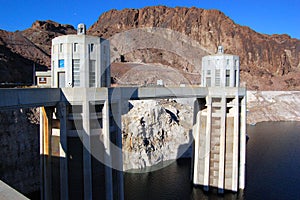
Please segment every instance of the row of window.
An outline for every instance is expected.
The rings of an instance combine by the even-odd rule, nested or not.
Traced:
[[[235,60],[234,63],[235,66],[238,66],[239,60]],[[230,59],[226,59],[226,64],[229,65],[230,63]],[[217,59],[216,62],[217,65],[220,65],[220,59]],[[209,67],[211,64],[211,60],[208,60],[207,63]]]
[[[89,51],[90,52],[94,52],[95,50],[95,45],[96,44],[92,43],[88,45]],[[79,44],[77,43],[73,43],[73,52],[78,52],[79,48]],[[59,45],[59,52],[62,53],[64,49],[64,45],[65,44],[61,43]],[[107,46],[104,45],[103,48],[103,54],[106,55],[107,53]],[[53,50],[54,52],[54,47]]]
[[[75,87],[79,87],[80,85],[80,59],[73,59],[72,62],[72,76],[73,86]],[[94,60],[90,60],[89,69],[89,87],[95,87],[96,85],[96,61]],[[62,58],[59,62],[58,68],[64,68],[64,61]]]
[[[78,52],[78,43],[73,43],[73,52]],[[94,47],[96,46],[92,43],[90,44],[89,45],[89,50],[90,52],[94,52]],[[59,46],[59,51],[60,53],[63,52],[63,48],[64,44],[62,43],[60,43]]]
[[[228,69],[226,69],[226,76],[230,76],[230,70]],[[211,76],[211,70],[207,70],[206,73],[207,76]],[[215,74],[220,74],[220,69],[216,69],[215,72]]]
[[[216,69],[215,72],[215,86],[220,86],[220,69]],[[206,73],[206,86],[210,87],[211,85],[211,70],[207,70]],[[230,70],[227,69],[225,75],[225,85],[226,87],[230,86]],[[234,84],[235,86],[235,83]]]

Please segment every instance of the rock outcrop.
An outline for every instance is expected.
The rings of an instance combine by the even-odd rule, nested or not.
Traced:
[[[180,7],[170,8],[163,6],[156,6],[137,9],[111,10],[101,15],[97,21],[89,28],[88,33],[110,39],[121,33],[134,30],[146,30],[147,35],[137,32],[128,34],[111,49],[112,55],[117,54],[117,58],[111,59],[115,62],[125,61],[143,63],[160,64],[174,68],[188,78],[189,82],[198,84],[194,74],[199,74],[201,67],[201,57],[205,55],[215,53],[217,46],[221,44],[225,47],[225,53],[239,55],[241,63],[241,81],[247,83],[248,89],[257,90],[300,90],[300,82],[297,78],[300,74],[300,41],[287,35],[269,35],[258,33],[248,27],[239,25],[218,10],[206,10],[198,8],[184,8]],[[47,21],[37,21],[33,23],[32,27],[23,31],[9,32],[0,30],[0,72],[6,76],[0,76],[0,82],[32,82],[32,66],[34,62],[38,68],[50,68],[50,57],[51,41],[54,37],[65,34],[76,34],[75,28],[69,25],[63,25],[49,20]],[[140,46],[128,51],[123,51],[129,43]],[[166,30],[158,36],[155,29]],[[156,34],[156,38],[150,38]]]
[[[296,79],[300,74],[300,41],[287,35],[268,35],[255,32],[248,27],[238,25],[232,20],[219,11],[215,10],[207,10],[191,7],[193,8],[170,8],[163,6],[147,7],[140,9],[136,9],[112,10],[101,15],[98,20],[88,31],[89,34],[100,36],[106,38],[112,38],[116,34],[134,29],[139,29],[157,27],[175,31],[185,36],[196,42],[209,53],[215,53],[218,45],[222,44],[225,48],[225,53],[239,55],[241,63],[241,81],[247,82],[247,88],[257,90],[295,90],[300,89],[300,82]],[[179,55],[175,55],[160,49],[146,48],[132,51],[122,55],[124,61],[137,62],[160,63],[191,72],[199,66],[188,65]],[[127,41],[132,41],[132,37],[128,36],[128,40],[122,41],[118,41],[125,46]],[[138,35],[134,35],[133,40],[139,40]],[[171,60],[181,60],[181,63],[176,62],[172,63]],[[201,55],[197,58],[201,59]]]
[[[259,122],[270,121],[300,121],[300,91],[247,91],[247,123],[250,124],[255,124]]]
[[[163,161],[173,160],[178,158],[188,151],[193,140],[192,131],[193,121],[192,108],[189,106],[177,103],[174,101],[169,101],[163,100],[158,102],[153,100],[148,100],[146,101],[131,101],[130,103],[132,107],[130,111],[122,117],[123,157],[124,170],[133,169],[143,169],[147,167],[155,165]]]
[[[27,83],[32,83],[33,73],[33,64],[39,70],[47,70],[51,66],[50,62],[51,48],[51,40],[55,37],[60,35],[67,34],[76,33],[75,29],[69,25],[62,25],[52,21],[37,21],[33,23],[32,27],[23,31],[9,32],[0,29],[0,71],[1,75],[0,78],[0,82]]]

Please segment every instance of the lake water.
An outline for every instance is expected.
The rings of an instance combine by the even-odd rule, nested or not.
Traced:
[[[134,174],[126,173],[124,177],[125,181],[125,199],[130,200],[143,200],[150,199],[161,200],[176,199],[180,200],[197,199],[278,199],[300,199],[300,122],[266,122],[259,123],[255,126],[248,126],[247,129],[248,136],[250,137],[247,144],[247,155],[246,188],[243,192],[236,193],[227,192],[220,196],[215,190],[207,193],[200,188],[195,188],[191,185],[190,176],[190,168],[191,164],[190,159],[180,159],[174,162],[170,165],[160,170],[148,173],[140,174]]]
[[[247,131],[249,138],[247,145],[247,160],[246,183],[246,188],[243,192],[235,193],[227,192],[221,196],[215,191],[206,193],[200,188],[193,187],[190,180],[191,159],[179,159],[166,167],[159,170],[147,173],[125,173],[124,177],[125,197],[126,200],[188,200],[192,199],[196,200],[200,199],[209,200],[245,199],[249,200],[262,199],[262,200],[271,199],[285,200],[300,199],[300,122],[266,122],[259,123],[255,126],[248,126]],[[37,192],[28,197],[39,200],[40,194]]]

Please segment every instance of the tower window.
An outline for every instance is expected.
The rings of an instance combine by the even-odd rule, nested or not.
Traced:
[[[73,47],[73,51],[76,52],[77,52],[78,48],[78,43],[74,43]]]
[[[60,43],[59,48],[59,52],[63,52],[63,45],[64,44]]]
[[[89,67],[89,87],[95,87],[96,85],[96,74],[95,67],[96,61],[94,60],[90,60]]]
[[[94,50],[94,44],[92,44],[94,43],[90,44],[90,52],[93,52]]]
[[[206,77],[206,85],[207,87],[211,87],[211,77]]]
[[[226,85],[227,87],[230,86],[230,70],[226,70]]]
[[[220,69],[216,69],[215,72],[215,86],[220,86]]]
[[[73,86],[75,87],[79,87],[80,85],[80,60],[78,59],[73,59],[72,68],[73,68],[72,70]]]

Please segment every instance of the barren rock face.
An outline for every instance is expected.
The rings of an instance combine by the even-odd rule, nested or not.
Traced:
[[[215,53],[218,45],[224,45],[225,53],[234,54],[240,56],[241,82],[246,82],[249,90],[300,90],[300,82],[298,78],[300,74],[300,41],[287,35],[269,35],[258,33],[247,27],[236,24],[221,12],[216,10],[206,10],[198,8],[170,8],[163,6],[157,6],[138,9],[111,10],[101,15],[97,21],[88,29],[88,34],[100,36],[111,40],[111,53],[113,62],[125,62],[160,64],[174,68],[188,78],[189,82],[197,84],[195,73],[200,75],[201,63],[201,58],[206,55]],[[4,75],[0,77],[0,82],[31,82],[33,62],[40,69],[50,68],[51,40],[57,36],[67,34],[75,34],[76,30],[71,25],[63,25],[49,20],[34,22],[31,28],[13,33],[0,30],[0,72]],[[152,31],[155,29],[166,30],[159,33]],[[143,30],[147,34],[136,31],[131,30]]]
[[[300,91],[257,91],[247,91],[247,123],[252,124],[265,121],[300,121]]]
[[[207,10],[195,8],[170,8],[161,6],[155,7],[148,7],[140,9],[127,9],[119,11],[115,10],[107,12],[100,16],[97,22],[89,29],[88,33],[106,38],[110,38],[119,33],[134,29],[139,29],[149,27],[156,27],[168,29],[175,31],[189,37],[191,40],[195,41],[208,52],[212,53],[216,52],[217,46],[221,44],[225,47],[225,53],[239,55],[241,63],[241,81],[246,82],[249,89],[267,90],[300,89],[299,83],[292,78],[300,75],[299,69],[300,65],[300,41],[296,39],[292,39],[287,35],[267,35],[258,33],[252,30],[248,27],[241,26],[235,23],[221,12],[216,10]],[[172,55],[168,52],[164,52],[158,49],[151,49],[147,48],[129,52],[124,55],[124,60],[131,62],[163,63],[176,68],[187,69],[190,71],[200,67],[186,63],[182,57],[180,63],[171,63],[172,60],[177,61],[181,57],[177,55]],[[125,45],[126,41],[119,41],[121,45]],[[137,35],[134,39],[139,40]],[[165,55],[168,59],[163,59]],[[199,59],[202,59],[200,54]]]
[[[36,68],[40,70],[42,69],[45,70],[51,66],[50,60],[51,50],[51,42],[53,38],[60,35],[67,34],[76,33],[75,29],[69,25],[62,25],[55,22],[49,21],[36,21],[32,26],[32,27],[23,31],[9,32],[0,30],[0,70],[1,74],[0,78],[0,82],[9,82],[32,83],[32,76],[33,64],[35,63]]]
[[[163,100],[158,102],[153,100],[149,100],[145,101],[131,101],[132,109],[126,114],[122,116],[123,156],[124,170],[133,169],[140,169],[157,164],[163,161],[175,159],[183,155],[188,149],[193,139],[192,133],[191,131],[193,123],[192,108],[189,106],[177,103],[173,101],[167,101]]]

